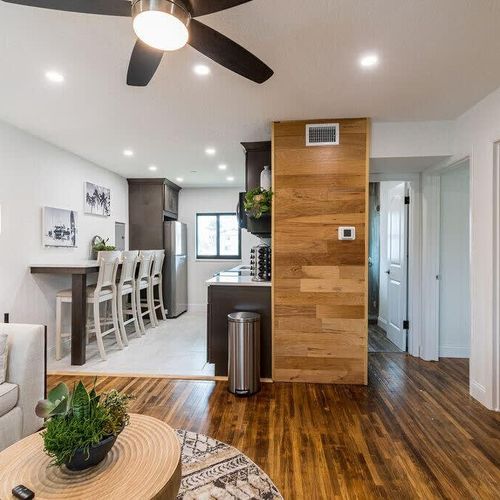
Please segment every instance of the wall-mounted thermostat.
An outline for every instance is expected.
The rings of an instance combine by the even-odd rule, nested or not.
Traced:
[[[339,227],[338,230],[338,239],[341,240],[355,240],[355,227]]]

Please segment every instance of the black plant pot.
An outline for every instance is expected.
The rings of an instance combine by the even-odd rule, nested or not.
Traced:
[[[247,229],[250,233],[258,235],[262,235],[263,237],[271,235],[271,214],[263,214],[260,218],[256,219],[247,213]]]
[[[91,446],[88,451],[88,453],[83,449],[77,449],[72,458],[65,464],[68,469],[72,471],[81,471],[95,466],[105,459],[108,453],[114,445],[118,435],[112,435],[103,439],[96,445]]]

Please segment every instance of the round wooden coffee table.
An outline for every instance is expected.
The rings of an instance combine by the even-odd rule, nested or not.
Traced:
[[[64,468],[49,466],[50,459],[43,451],[43,440],[39,434],[33,434],[13,445],[0,453],[0,499],[5,500],[12,498],[11,491],[14,486],[23,484],[35,492],[35,499],[86,499],[167,499],[175,499],[179,489],[181,476],[181,453],[179,441],[173,429],[166,424],[154,418],[132,413],[129,424],[120,435],[105,460],[95,467],[81,472],[72,472]]]

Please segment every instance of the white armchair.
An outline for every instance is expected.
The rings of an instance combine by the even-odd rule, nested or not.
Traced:
[[[38,401],[44,398],[46,370],[45,357],[45,327],[40,325],[6,324],[0,324],[0,334],[8,334],[8,353],[6,382],[0,385],[0,451],[22,438],[40,429],[44,421],[35,415],[35,407]]]

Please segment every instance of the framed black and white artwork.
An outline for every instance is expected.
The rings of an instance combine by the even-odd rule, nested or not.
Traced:
[[[77,211],[48,207],[43,207],[43,245],[49,247],[77,247]]]
[[[90,214],[108,217],[111,215],[111,200],[110,189],[89,182],[85,182],[85,207],[84,211],[86,214]]]

